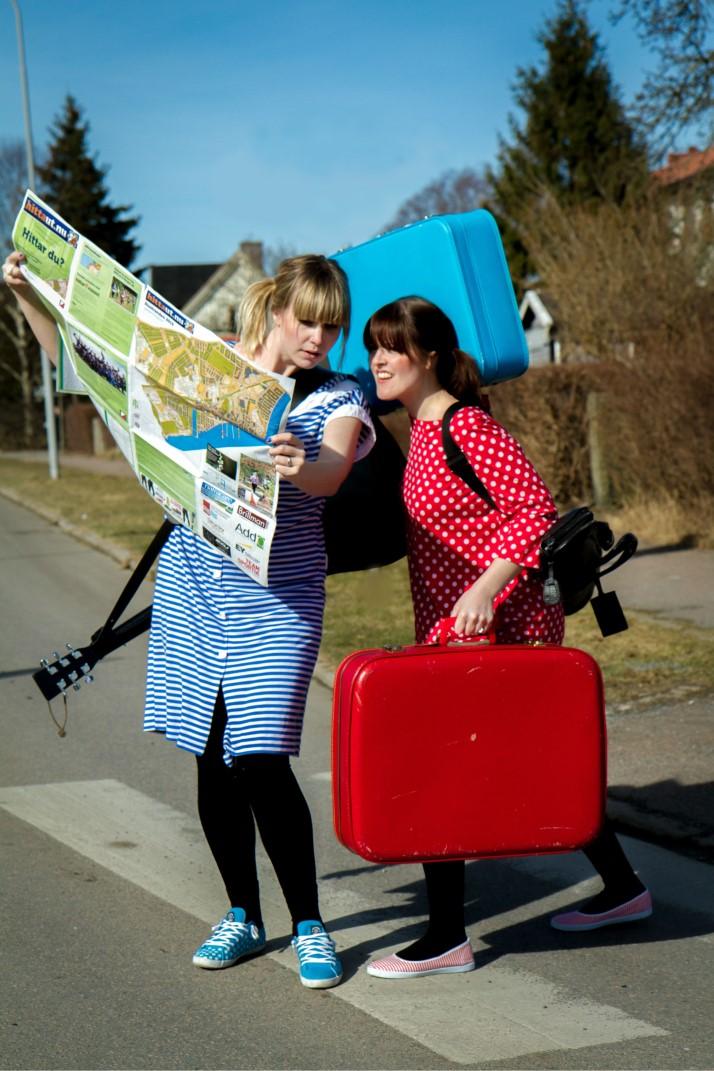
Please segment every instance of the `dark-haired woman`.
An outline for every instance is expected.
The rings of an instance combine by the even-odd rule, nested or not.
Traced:
[[[517,441],[480,406],[480,391],[475,362],[460,350],[452,322],[438,307],[419,297],[404,297],[378,310],[365,326],[364,338],[380,400],[402,402],[411,417],[410,446],[403,487],[409,527],[409,566],[417,642],[432,642],[440,619],[455,616],[455,633],[468,636],[494,629],[497,642],[563,642],[564,622],[561,606],[545,606],[534,571],[539,565],[539,541],[557,517],[553,498]],[[388,979],[473,970],[474,957],[464,929],[464,862],[425,863],[424,867],[430,919],[425,934],[411,946],[368,965],[368,973]],[[608,826],[585,851],[604,881],[604,890],[580,909],[551,919],[554,928],[571,931],[586,930],[645,917],[652,912],[650,895],[630,866],[613,832]],[[452,436],[491,495],[495,510],[448,469],[442,443],[442,417],[455,401],[463,403],[449,422]]]

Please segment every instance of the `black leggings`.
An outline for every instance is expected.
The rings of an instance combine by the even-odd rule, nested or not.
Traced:
[[[443,943],[443,947],[453,947],[465,939],[464,928],[464,863],[460,861],[424,864],[429,915],[429,934]],[[637,894],[641,886],[608,820],[606,820],[600,834],[582,850],[601,877],[608,893],[626,898]]]
[[[198,811],[203,830],[226,887],[230,906],[243,908],[249,921],[262,925],[255,851],[255,825],[274,868],[291,914],[294,929],[298,922],[310,919],[320,920],[311,816],[308,806],[285,754],[251,754],[235,758],[232,768],[223,762],[223,738],[227,715],[223,695],[219,692],[205,754],[197,756],[198,778]]]

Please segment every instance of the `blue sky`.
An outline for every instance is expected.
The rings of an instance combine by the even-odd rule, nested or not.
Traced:
[[[151,0],[21,0],[35,144],[40,148],[67,92],[78,98],[91,125],[90,146],[100,163],[111,166],[108,181],[112,203],[130,204],[143,217],[136,236],[143,247],[136,264],[223,261],[243,239],[329,253],[372,237],[393,216],[403,201],[447,169],[493,163],[500,134],[507,134],[507,114],[513,110],[511,88],[517,67],[541,62],[536,34],[556,8],[555,0],[333,0],[197,0],[193,4]],[[612,0],[594,0],[587,9],[624,100],[631,100],[654,61],[640,46],[629,23],[612,27],[607,18]],[[1,141],[23,137],[13,5],[0,0]]]

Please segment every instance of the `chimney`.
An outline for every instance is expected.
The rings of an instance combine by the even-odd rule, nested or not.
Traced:
[[[263,258],[263,247],[261,241],[244,241],[240,243],[240,250],[260,271],[264,271]]]

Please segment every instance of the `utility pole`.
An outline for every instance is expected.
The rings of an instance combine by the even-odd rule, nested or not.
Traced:
[[[22,19],[18,0],[10,0],[14,8],[17,33],[20,81],[23,106],[28,185],[30,189],[35,190],[35,171],[28,83],[26,67]],[[41,365],[48,455],[49,473],[51,479],[58,479],[58,460],[57,441],[54,414],[54,400],[50,361],[45,351],[41,349]]]

